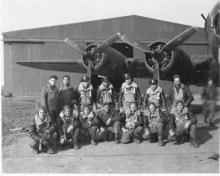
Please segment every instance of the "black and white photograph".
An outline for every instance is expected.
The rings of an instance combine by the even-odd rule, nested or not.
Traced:
[[[220,0],[214,0],[37,0],[1,0],[1,21],[0,25],[1,37],[0,45],[1,69],[0,79],[1,85],[1,174],[135,174],[200,174],[219,175],[220,82]]]

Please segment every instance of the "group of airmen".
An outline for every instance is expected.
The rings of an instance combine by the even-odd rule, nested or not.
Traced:
[[[55,153],[58,146],[63,146],[69,144],[75,149],[80,149],[80,143],[89,142],[95,146],[98,142],[114,140],[116,145],[120,143],[125,144],[132,142],[139,143],[143,140],[149,140],[150,143],[158,142],[159,146],[163,146],[165,137],[168,136],[168,141],[172,141],[176,144],[181,144],[189,140],[192,146],[196,148],[200,146],[196,136],[196,126],[197,120],[195,116],[190,110],[190,105],[194,98],[189,88],[182,83],[179,75],[174,75],[172,86],[166,96],[163,90],[158,84],[158,81],[153,79],[149,81],[150,86],[146,91],[144,96],[142,97],[140,90],[130,74],[126,73],[124,76],[125,80],[118,93],[107,77],[104,77],[95,94],[89,76],[83,76],[82,80],[77,89],[73,88],[70,84],[70,76],[64,75],[59,90],[56,86],[57,76],[53,75],[49,77],[47,85],[44,86],[41,92],[40,101],[37,112],[32,121],[29,132],[31,140],[30,145],[34,153],[47,152],[51,154]],[[203,94],[203,98],[207,99],[210,90],[204,88]],[[211,126],[213,118],[210,118],[209,122]]]

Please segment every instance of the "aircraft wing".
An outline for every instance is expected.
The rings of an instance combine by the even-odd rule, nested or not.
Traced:
[[[87,72],[87,70],[82,63],[83,62],[77,61],[72,61],[74,62],[68,61],[63,61],[65,62],[57,61],[43,62],[37,61],[33,61],[35,62],[17,62],[17,64],[24,66],[40,69],[47,70],[59,71],[68,72],[85,73]]]

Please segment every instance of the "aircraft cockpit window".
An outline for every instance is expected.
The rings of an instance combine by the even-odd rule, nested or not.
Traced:
[[[133,58],[133,47],[132,47],[129,45],[125,43],[115,43],[111,45],[111,47],[117,50],[122,53],[125,57],[129,58]]]

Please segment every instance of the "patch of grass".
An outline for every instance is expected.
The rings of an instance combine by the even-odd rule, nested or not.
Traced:
[[[36,97],[32,97],[18,98],[17,97],[7,98],[3,97],[2,100],[2,145],[5,146],[10,145],[15,141],[28,135],[26,134],[28,133],[20,132],[12,133],[8,130],[15,128],[22,127],[28,127],[34,115],[38,101]]]

